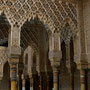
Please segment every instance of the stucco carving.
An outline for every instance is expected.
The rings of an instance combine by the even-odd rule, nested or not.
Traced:
[[[5,47],[0,47],[0,59],[2,62],[0,64],[0,78],[4,77],[3,76],[3,71],[4,65],[8,60],[8,49]]]
[[[32,18],[30,17],[35,17],[37,14],[41,20],[45,23],[49,25],[47,26],[51,29],[49,30],[55,30],[55,28],[58,28],[60,31],[60,27],[61,27],[63,23],[65,18],[68,17],[71,19],[74,24],[75,28],[77,25],[77,20],[76,20],[77,18],[76,7],[74,3],[64,1],[60,1],[58,0],[54,2],[55,1],[49,0],[27,0],[23,1],[19,0],[1,0],[0,3],[0,10],[1,12],[4,11],[11,25],[15,25],[13,24],[18,23],[19,26],[22,26],[26,20]]]

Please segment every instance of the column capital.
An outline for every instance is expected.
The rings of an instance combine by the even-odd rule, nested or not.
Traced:
[[[50,51],[49,53],[49,57],[50,61],[59,61],[59,63],[62,57],[62,52],[60,51]]]
[[[60,51],[56,52],[54,51],[50,51],[49,53],[49,57],[51,64],[52,67],[59,67],[60,66],[60,62],[62,57],[62,52]]]
[[[19,58],[9,58],[8,61],[10,65],[17,64],[19,63]]]
[[[18,58],[21,54],[21,47],[17,46],[16,48],[16,46],[12,46],[9,48],[9,52],[8,55],[10,58],[13,57],[17,57]]]
[[[53,68],[52,66],[53,72],[54,73],[58,73],[58,68],[54,66]]]
[[[81,69],[85,69],[83,70],[88,69],[88,63],[86,62],[80,62],[77,64],[77,68],[80,70]]]

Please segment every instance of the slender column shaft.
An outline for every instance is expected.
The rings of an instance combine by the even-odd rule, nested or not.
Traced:
[[[50,83],[49,76],[47,76],[47,90],[50,90]]]
[[[11,66],[10,64],[10,68],[11,80],[11,90],[17,90],[16,86],[17,88],[16,83],[16,64],[12,64]]]
[[[22,90],[25,90],[25,79],[23,79],[22,82]]]
[[[90,90],[90,71],[88,71],[88,90]]]
[[[57,70],[53,70],[53,86],[54,90],[58,90],[58,71]]]
[[[86,90],[85,81],[85,70],[82,70],[81,68],[80,72],[80,76],[81,86],[81,90]]]
[[[33,77],[31,75],[30,80],[30,90],[33,90]]]
[[[70,75],[70,90],[74,90],[74,74],[72,72]]]
[[[21,79],[22,77],[22,90],[25,90],[25,87],[26,81],[23,73]]]
[[[41,74],[40,77],[40,90],[43,90],[43,78]]]

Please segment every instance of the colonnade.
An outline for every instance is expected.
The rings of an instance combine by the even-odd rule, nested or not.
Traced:
[[[13,26],[11,29],[10,34],[9,40],[10,38],[9,45],[10,43],[9,48],[9,57],[10,69],[11,85],[11,90],[17,90],[17,65],[19,62],[19,56],[21,55],[20,40],[20,30],[19,30],[20,28],[16,25],[17,26]],[[59,71],[58,70],[59,65],[60,67],[60,62],[62,57],[62,53],[60,45],[61,45],[60,40],[60,32],[59,34],[57,28],[52,35],[49,45],[50,46],[49,51],[49,57],[51,64],[53,72],[53,90],[59,90],[58,81],[59,81],[58,76]],[[79,24],[80,38],[81,36],[80,41],[82,41],[78,43],[81,43],[81,57],[79,63],[80,61],[80,69],[79,67],[80,73],[80,78],[81,90],[86,90],[86,85],[85,74],[85,70],[88,69],[83,67],[86,66],[82,64],[82,62],[85,63],[82,61],[86,61],[81,59],[87,59],[82,56],[84,55],[85,57],[86,53],[86,50],[84,49],[86,49],[84,40],[85,38],[84,25],[83,21],[84,23],[83,14],[83,1],[79,4],[78,11],[79,11],[78,18],[79,16],[78,20]],[[33,80],[34,79],[33,76],[29,76],[30,80],[30,90],[31,90],[35,89],[32,87],[35,87],[33,83],[34,83]],[[71,77],[70,89],[73,90],[74,90],[74,80],[73,80],[74,78],[72,73],[71,75],[70,79]],[[43,90],[43,77],[41,73],[40,75],[40,86],[39,84],[40,90]],[[22,90],[25,90],[25,83],[26,81],[23,75],[22,76]],[[47,76],[47,90],[50,90],[50,86],[48,85],[52,82],[49,81],[50,77]],[[82,46],[83,45],[85,46]]]
[[[40,77],[39,82],[39,87],[38,85],[39,89],[40,90],[59,90],[59,86],[58,82],[59,84],[58,71],[55,70],[53,73],[53,86],[51,89],[50,85],[51,81],[50,80],[51,77],[50,76],[46,76],[47,78],[46,77],[47,81],[46,79],[47,86],[45,87],[43,84],[46,82],[44,81],[42,76],[38,76]],[[18,90],[17,81],[16,76],[16,65],[12,65],[14,66],[10,66],[12,67],[10,71],[11,71],[11,90]],[[86,78],[85,71],[86,70],[81,69],[80,72],[80,77],[81,89],[79,90],[87,90],[86,87],[87,87],[86,84],[85,76]],[[23,89],[18,89],[21,90],[26,90],[26,79],[23,73],[21,77],[22,79],[22,86],[21,84],[22,88]],[[34,77],[29,76],[31,77],[29,77],[30,81],[29,79],[30,83],[30,90],[36,90],[34,88],[35,86],[33,85],[35,85],[33,81],[34,79],[35,81]],[[70,83],[71,81],[70,86],[70,90],[74,90],[74,79],[73,81],[74,77],[72,76],[70,76],[70,81],[71,79]]]

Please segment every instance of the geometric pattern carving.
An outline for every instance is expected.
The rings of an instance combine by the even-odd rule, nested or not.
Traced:
[[[71,19],[73,24],[74,24],[74,27],[77,27],[77,13],[76,6],[73,4],[72,3],[59,0],[54,0],[56,1],[52,0],[0,0],[0,11],[4,11],[10,23],[13,25],[16,23],[18,23],[19,26],[22,26],[25,22],[26,20],[32,18],[30,17],[35,17],[37,14],[38,16],[43,22],[48,24],[48,27],[52,30],[56,29],[54,28],[60,29],[60,28],[64,22],[65,18],[69,18]]]
[[[72,38],[74,34],[72,29],[70,27],[68,23],[67,22],[63,28],[62,27],[61,34],[61,42],[64,41],[66,45],[68,42],[70,42],[71,38],[71,36]]]
[[[0,64],[5,64],[6,61],[8,61],[8,55],[7,51],[8,53],[8,49],[4,47],[0,47],[0,60],[2,60],[2,63]]]

